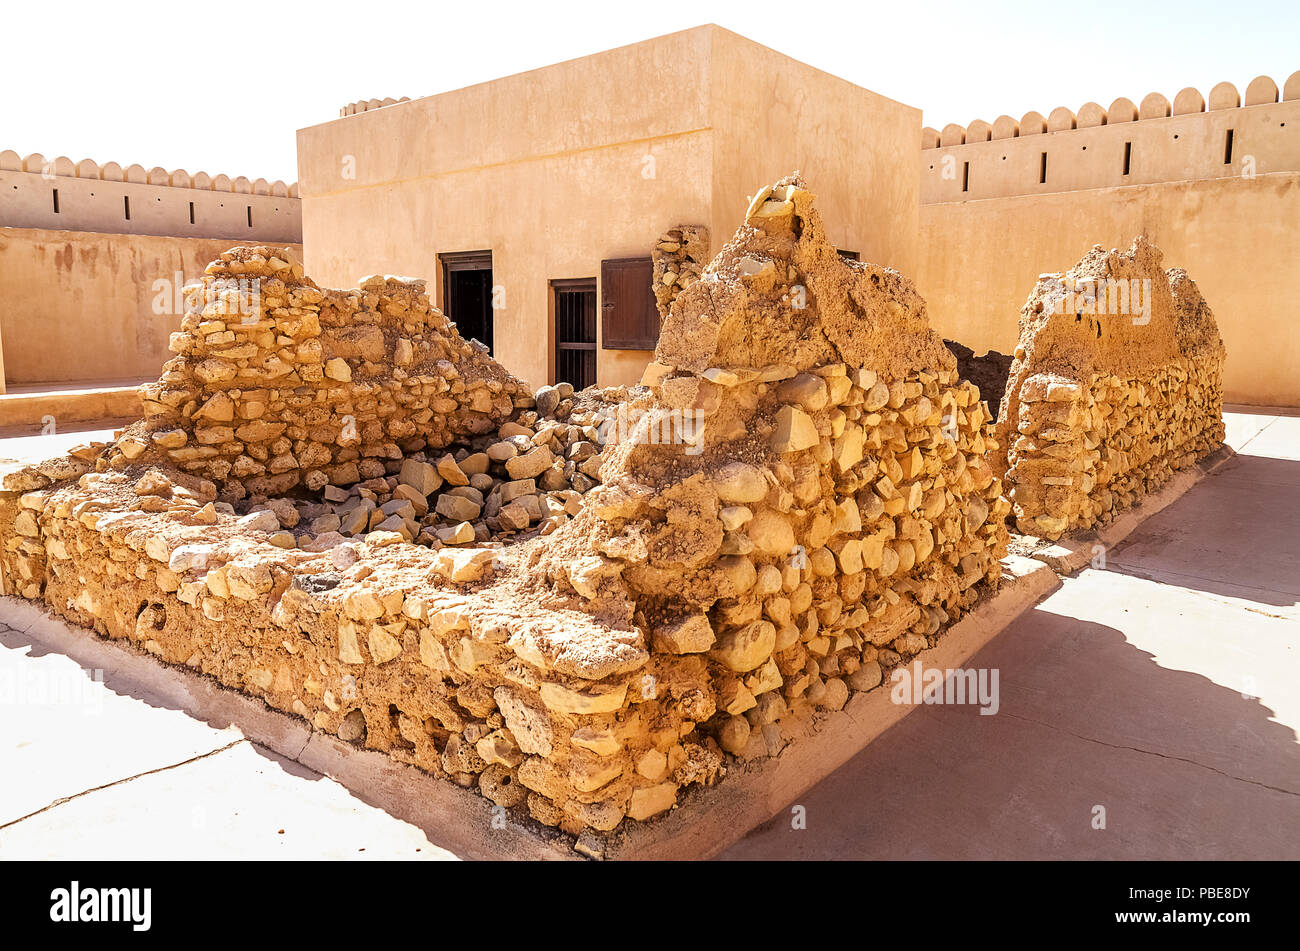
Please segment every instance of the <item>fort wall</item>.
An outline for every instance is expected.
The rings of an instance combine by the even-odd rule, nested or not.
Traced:
[[[39,153],[21,157],[14,151],[0,152],[0,227],[187,237],[216,237],[244,240],[298,243],[301,239],[301,217],[296,184],[239,177],[154,168],[110,162],[101,165],[89,159],[76,163],[65,157],[47,159]]]

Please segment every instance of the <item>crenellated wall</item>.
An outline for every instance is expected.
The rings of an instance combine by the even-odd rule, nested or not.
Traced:
[[[0,227],[203,238],[220,238],[297,243],[301,241],[301,214],[297,185],[259,179],[145,167],[135,164],[124,167],[113,161],[102,165],[88,159],[75,163],[67,157],[48,159],[37,153],[22,157],[12,150],[0,151]]]
[[[179,286],[201,276],[206,263],[238,241],[268,241],[301,247],[301,205],[296,184],[131,165],[29,155],[0,150],[0,333],[0,394],[8,383],[45,385],[154,378],[166,356],[167,336],[180,320]]]
[[[403,97],[396,99],[390,97],[382,100],[375,99],[353,102],[341,107],[339,112],[340,118],[361,113],[404,102],[410,101],[410,97]]]
[[[1298,71],[1287,80],[1282,90],[1266,75],[1251,81],[1242,97],[1231,83],[1216,84],[1207,98],[1194,88],[1185,88],[1170,102],[1162,93],[1151,93],[1137,103],[1123,97],[1106,108],[1090,101],[1076,112],[1060,106],[1046,116],[1032,111],[1018,121],[1004,114],[991,124],[977,119],[964,128],[952,123],[941,130],[922,129],[921,203],[973,200],[1116,186],[1237,177],[1300,169],[1300,75]]]

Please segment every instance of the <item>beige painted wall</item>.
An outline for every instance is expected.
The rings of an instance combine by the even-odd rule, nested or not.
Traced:
[[[318,282],[349,287],[367,273],[384,272],[426,277],[441,303],[439,252],[492,249],[495,282],[505,290],[506,306],[494,316],[495,355],[534,386],[552,381],[553,348],[550,279],[599,277],[601,259],[647,255],[661,232],[677,224],[707,224],[715,252],[742,222],[748,194],[799,167],[809,177],[836,242],[864,258],[907,268],[915,261],[917,208],[916,149],[921,114],[713,26],[705,26],[449,93],[391,105],[298,131],[298,150],[306,268]],[[652,353],[597,349],[600,385],[636,382]],[[755,98],[752,90],[776,86],[775,100]],[[880,132],[864,146],[863,131]]]
[[[167,347],[169,333],[180,328],[180,313],[155,314],[156,279],[174,284],[178,270],[185,281],[198,280],[209,261],[238,242],[223,237],[202,239],[0,227],[0,333],[7,384],[56,383],[156,378],[170,354]]]
[[[939,331],[981,352],[991,348],[1010,354],[1017,341],[1019,312],[1040,273],[1067,270],[1095,243],[1126,249],[1135,235],[1144,231],[1165,253],[1165,265],[1186,268],[1214,312],[1226,345],[1225,394],[1229,401],[1270,405],[1300,405],[1300,309],[1295,294],[1300,274],[1300,172],[1278,172],[1247,180],[1240,177],[921,205],[920,243],[925,252],[918,275],[919,288],[928,301],[932,323]]]

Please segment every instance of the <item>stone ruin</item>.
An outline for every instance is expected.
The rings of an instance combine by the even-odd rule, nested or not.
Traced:
[[[292,258],[268,248],[235,248],[208,269],[213,300],[198,303],[172,344],[178,355],[145,393],[148,416],[113,441],[6,475],[0,495],[0,580],[5,592],[41,601],[68,620],[214,678],[340,737],[479,791],[497,805],[573,834],[651,818],[743,762],[776,755],[812,722],[886,679],[999,584],[1009,506],[988,456],[998,450],[987,406],[927,321],[924,300],[899,272],[840,258],[802,181],[791,176],[755,196],[742,227],[699,277],[676,293],[643,387],[577,393],[548,386],[534,396],[429,306],[420,281],[373,277],[344,291],[318,289]],[[227,285],[228,278],[260,278],[257,303],[234,320]]]
[[[1186,468],[1223,445],[1222,378],[1225,349],[1212,313],[1193,281],[1180,269],[1163,270],[1161,250],[1140,236],[1126,253],[1094,246],[1068,273],[1042,275],[1021,312],[1019,339],[997,422],[997,450],[990,456],[995,470],[1006,481],[1017,527],[1026,534],[1056,539],[1064,533],[1109,522],[1115,514],[1165,483],[1176,470]]]
[[[166,364],[160,382],[141,388],[147,419],[129,428],[105,457],[112,470],[158,462],[215,485],[220,502],[268,510],[259,523],[279,522],[274,544],[297,547],[304,524],[318,549],[338,543],[340,534],[390,542],[415,541],[437,547],[483,542],[538,526],[547,533],[576,511],[581,495],[598,483],[599,451],[592,413],[572,410],[572,386],[547,387],[537,395],[549,423],[539,425],[532,392],[489,357],[481,343],[461,339],[445,316],[430,306],[421,280],[371,276],[356,290],[321,290],[287,251],[238,247],[208,267],[198,305],[169,343],[178,356]],[[305,489],[307,505],[286,495]]]
[[[178,355],[144,394],[148,415],[113,442],[7,476],[0,504],[6,587],[76,622],[212,676],[342,737],[479,789],[495,802],[573,832],[647,818],[675,804],[680,787],[717,780],[730,756],[776,755],[795,725],[878,684],[998,581],[1006,537],[1000,485],[983,455],[991,445],[988,410],[926,321],[923,301],[897,272],[843,261],[829,243],[803,183],[788,179],[755,200],[745,227],[674,303],[644,390],[577,394],[545,387],[536,399],[429,306],[420,282],[371,277],[354,291],[319,290],[291,257],[262,248],[234,249],[208,269],[209,295],[171,342]],[[229,319],[239,293],[222,282],[253,276],[261,286],[252,312]]]
[[[583,391],[544,386],[535,396],[430,306],[421,281],[373,276],[353,290],[319,289],[287,251],[237,247],[210,266],[159,382],[142,388],[147,415],[116,438],[7,475],[0,493],[0,585],[87,627],[213,677],[343,738],[481,791],[492,802],[573,834],[651,817],[677,804],[682,788],[715,783],[733,765],[776,754],[823,712],[842,708],[851,691],[874,690],[999,582],[1012,500],[1018,527],[1048,536],[1100,521],[1221,443],[1221,343],[1210,311],[1183,271],[1161,271],[1159,251],[1140,239],[1128,253],[1092,251],[1068,274],[1044,276],[1027,306],[995,438],[989,408],[926,318],[924,301],[898,272],[842,259],[829,242],[804,183],[791,177],[757,195],[740,230],[709,266],[674,283],[659,347],[641,387]],[[1141,319],[1096,312],[1101,281],[1151,281]],[[681,228],[657,247],[656,276],[691,243]]]

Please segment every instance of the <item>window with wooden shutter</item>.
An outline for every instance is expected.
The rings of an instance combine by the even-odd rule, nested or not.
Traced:
[[[655,350],[660,330],[660,318],[653,291],[653,266],[651,258],[647,257],[604,260],[601,265],[602,319],[602,349]]]

